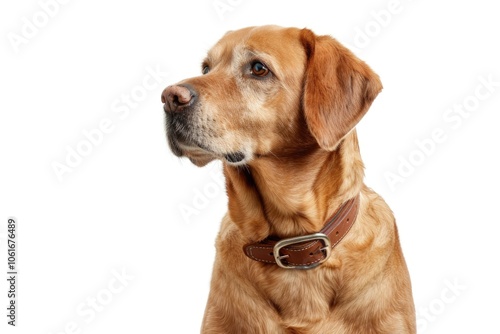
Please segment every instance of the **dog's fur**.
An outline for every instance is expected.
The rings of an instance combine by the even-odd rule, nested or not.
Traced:
[[[266,26],[247,28],[227,33],[209,52],[203,64],[204,75],[183,81],[176,86],[187,87],[192,92],[191,101],[179,110],[166,112],[167,132],[171,149],[177,156],[186,156],[199,167],[217,158],[223,161],[229,205],[228,214],[224,217],[216,245],[217,252],[210,291],[201,333],[211,334],[232,333],[278,334],[285,333],[383,333],[392,334],[415,333],[415,316],[409,276],[401,250],[393,214],[382,198],[363,184],[364,167],[360,155],[355,127],[382,88],[379,78],[369,67],[333,38],[313,34],[310,30]],[[334,250],[328,261],[313,270],[289,270],[251,260],[244,255],[243,246],[273,236],[285,238],[318,232],[340,205],[360,193],[361,202],[357,219],[350,232]],[[256,61],[263,64],[271,71],[261,78],[251,71]]]

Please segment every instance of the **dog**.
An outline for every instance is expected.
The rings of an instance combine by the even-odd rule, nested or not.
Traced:
[[[415,312],[409,275],[400,245],[394,215],[382,198],[363,183],[364,171],[355,128],[383,87],[378,75],[346,48],[330,36],[318,36],[308,29],[261,26],[227,32],[208,53],[201,67],[201,75],[165,88],[161,96],[164,108],[168,145],[175,155],[188,158],[200,168],[215,159],[222,160],[228,198],[228,212],[223,219],[216,243],[216,254],[209,295],[201,330],[203,334],[239,333],[270,334],[382,333],[391,334],[415,333]]]

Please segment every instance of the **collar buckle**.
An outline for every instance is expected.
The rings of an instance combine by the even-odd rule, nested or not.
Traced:
[[[331,242],[329,238],[326,234],[322,233],[313,234],[284,239],[278,242],[274,245],[273,252],[274,257],[276,262],[279,267],[286,269],[305,269],[305,270],[314,268],[318,266],[324,262],[330,257],[331,253]],[[324,253],[324,257],[318,261],[315,261],[314,263],[302,265],[296,265],[284,262],[284,260],[290,256],[286,254],[282,254],[281,250],[285,247],[297,244],[304,243],[318,241],[323,243],[323,247],[319,249]]]

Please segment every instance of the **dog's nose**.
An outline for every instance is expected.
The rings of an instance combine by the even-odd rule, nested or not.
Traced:
[[[184,86],[178,85],[172,85],[174,86],[169,86],[162,91],[161,99],[164,104],[164,108],[166,112],[171,112],[182,111],[186,107],[192,104],[195,100],[196,96],[192,90]]]

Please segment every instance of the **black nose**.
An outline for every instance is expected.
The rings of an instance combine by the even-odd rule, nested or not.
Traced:
[[[164,104],[164,110],[167,112],[178,112],[183,110],[187,107],[193,104],[196,99],[196,95],[193,90],[183,85],[172,85],[165,88],[161,95],[161,99]]]

